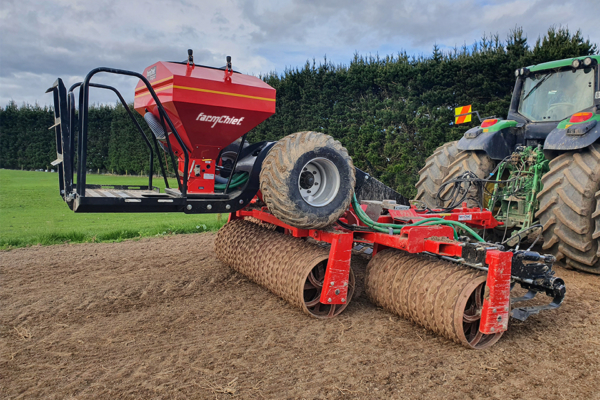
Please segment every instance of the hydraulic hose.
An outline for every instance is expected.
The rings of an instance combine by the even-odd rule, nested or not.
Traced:
[[[246,172],[242,172],[234,175],[230,183],[229,188],[235,188],[247,182],[249,178],[249,174]],[[222,184],[215,184],[215,190],[224,190],[228,184],[224,183]]]
[[[485,240],[478,235],[474,230],[462,223],[455,221],[446,220],[438,217],[426,218],[412,224],[407,224],[401,225],[397,224],[381,223],[373,221],[362,209],[357,199],[355,194],[353,194],[352,203],[353,208],[359,220],[372,229],[384,233],[390,233],[390,227],[393,234],[399,234],[403,227],[412,226],[446,225],[453,228],[455,239],[458,239],[458,235],[456,231],[456,227],[462,229],[474,237],[478,242],[485,242]]]

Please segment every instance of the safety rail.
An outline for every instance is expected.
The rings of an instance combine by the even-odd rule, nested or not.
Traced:
[[[118,90],[111,86],[90,82],[93,76],[101,72],[118,75],[125,75],[139,78],[145,85],[155,102],[158,110],[162,127],[167,133],[166,124],[183,150],[184,156],[184,170],[182,180],[180,177],[172,148],[168,139],[167,143],[172,162],[175,167],[175,173],[181,196],[186,198],[188,176],[189,152],[178,132],[148,80],[141,74],[131,71],[101,67],[89,72],[83,81],[72,85],[67,93],[65,86],[60,77],[46,93],[53,91],[55,124],[50,128],[56,128],[57,159],[52,165],[62,164],[59,173],[61,195],[68,201],[73,195],[73,187],[78,197],[85,197],[86,185],[86,169],[88,132],[89,88],[94,87],[113,91],[119,99],[150,151],[150,168],[148,189],[152,188],[152,179],[154,172],[154,152],[156,151],[161,171],[166,187],[169,188],[166,172],[160,154],[156,137],[152,134],[154,149],[130,108]],[[75,170],[75,128],[79,127],[77,149],[77,182],[75,185],[73,177]],[[79,88],[79,121],[76,115],[74,90]]]

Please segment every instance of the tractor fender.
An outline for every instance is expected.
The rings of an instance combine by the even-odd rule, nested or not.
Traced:
[[[514,148],[516,136],[508,129],[491,132],[484,132],[484,129],[477,127],[467,131],[463,137],[458,143],[458,149],[462,151],[483,151],[491,158],[495,160],[501,160],[511,154]]]
[[[544,144],[544,150],[558,150],[563,151],[583,149],[589,146],[600,139],[600,124],[595,120],[593,120],[588,123],[572,125],[566,129],[562,129],[556,128],[549,133]]]

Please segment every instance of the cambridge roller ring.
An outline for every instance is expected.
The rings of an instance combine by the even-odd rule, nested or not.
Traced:
[[[355,280],[351,269],[349,277],[347,301],[343,304],[334,305],[319,303],[329,255],[328,249],[306,241],[279,233],[251,222],[242,220],[233,220],[220,229],[215,240],[215,250],[218,258],[223,262],[252,281],[267,289],[312,316],[319,318],[331,318],[341,313],[349,304],[354,292]]]
[[[485,273],[459,266],[426,255],[415,255],[392,249],[386,249],[376,254],[368,264],[365,279],[366,293],[373,302],[385,309],[467,347],[475,349],[487,348],[499,340],[503,333],[487,335],[480,333],[479,326],[485,290],[486,277]]]

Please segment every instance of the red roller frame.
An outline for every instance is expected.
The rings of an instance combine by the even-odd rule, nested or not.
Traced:
[[[261,208],[247,208],[230,215],[230,220],[251,217],[284,228],[286,233],[297,238],[308,237],[331,244],[330,252],[320,301],[324,304],[342,304],[346,302],[352,249],[354,242],[373,244],[373,255],[385,248],[394,248],[414,254],[425,252],[441,256],[461,258],[464,243],[454,240],[454,232],[451,227],[442,225],[428,226],[407,226],[402,228],[399,236],[376,232],[351,231],[336,225],[328,230],[315,230],[299,229],[284,223],[270,213],[266,207]],[[487,285],[482,312],[480,331],[485,334],[499,333],[507,330],[510,307],[510,289],[512,252],[505,252],[493,249],[486,252],[486,263],[488,268]],[[357,218],[350,210],[343,219],[356,224]],[[455,215],[466,215],[470,211],[466,209]],[[477,208],[473,213],[481,213]],[[384,223],[385,216],[379,221]]]
[[[461,222],[473,228],[482,229],[491,229],[503,224],[494,218],[491,211],[485,209],[475,208],[468,208],[466,203],[463,203],[462,208],[458,208],[447,212],[440,210],[433,210],[433,212],[427,213],[420,211],[414,206],[407,210],[396,210],[392,209],[388,210],[390,215],[394,221],[401,221],[405,223],[414,223],[427,218],[442,218],[446,220]]]

